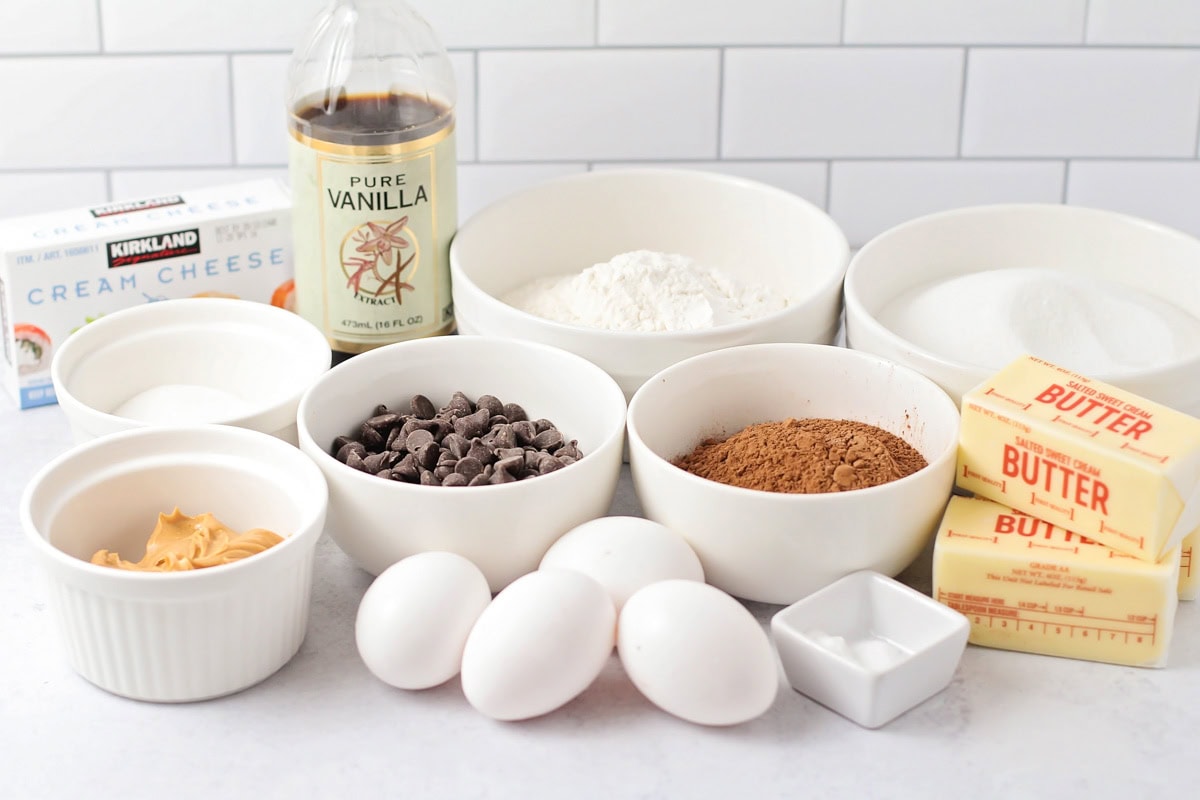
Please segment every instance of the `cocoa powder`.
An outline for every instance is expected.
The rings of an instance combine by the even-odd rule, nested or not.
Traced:
[[[906,476],[926,466],[927,460],[904,440],[875,426],[855,421],[817,418],[753,424],[723,440],[707,440],[674,464],[700,477],[730,485],[759,490],[786,493],[819,493],[844,491],[880,485]]]

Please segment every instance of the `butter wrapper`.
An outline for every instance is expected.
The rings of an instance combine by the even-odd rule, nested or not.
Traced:
[[[211,187],[183,193],[1,220],[0,232],[0,379],[22,409],[56,402],[49,368],[56,348],[77,329],[102,316],[133,305],[181,297],[206,296],[236,297],[289,307],[291,300],[292,260],[290,195],[281,181],[259,180]]]
[[[969,642],[983,646],[1133,666],[1164,667],[1174,629],[1181,553],[1177,548],[1160,561],[1146,561],[1104,546],[1088,538],[988,500],[955,496],[949,502],[935,540],[933,563],[933,598],[965,615],[970,624]]]
[[[956,480],[960,488],[1027,513],[1121,551],[1149,561],[1158,561],[1200,525],[1200,420],[1031,356],[1022,356],[964,396]]]

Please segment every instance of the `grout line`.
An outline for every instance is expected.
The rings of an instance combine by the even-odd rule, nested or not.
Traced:
[[[845,45],[846,32],[847,0],[841,0],[839,31],[839,36],[838,45]]]
[[[101,54],[106,53],[104,37],[103,12],[103,8],[101,0],[95,0],[96,16],[96,24],[98,36],[98,47]]]
[[[1193,150],[1193,157],[1200,157],[1200,114],[1198,114],[1197,125],[1197,142],[1196,146]]]
[[[600,21],[600,0],[592,0],[593,6],[593,47],[600,47],[599,35]]]
[[[833,161],[832,159],[825,162],[825,173],[826,181],[824,197],[824,209],[828,214],[831,203],[833,178],[832,171]]]
[[[1062,204],[1067,204],[1068,191],[1070,179],[1071,158],[1066,158],[1063,163],[1063,185],[1061,199]]]
[[[480,50],[523,53],[614,51],[695,50],[729,47],[764,50],[945,50],[965,48],[1007,50],[1135,51],[1156,52],[1184,51],[1196,52],[1196,44],[1092,43],[1085,45],[1070,42],[1052,43],[929,42],[925,43],[894,42],[890,43],[750,43],[698,42],[684,43],[589,45],[500,45],[475,48],[448,48],[449,52],[471,52]],[[249,55],[288,56],[291,51],[286,49],[253,48],[242,50],[171,50],[101,51],[107,57],[140,57]],[[46,51],[26,53],[0,53],[0,61],[7,60],[51,58],[97,58],[100,54],[94,51]]]
[[[962,53],[962,60],[959,115],[959,123],[957,135],[957,157],[961,159],[963,155],[963,147],[965,127],[965,115],[967,94],[968,74],[968,66],[971,53],[971,48],[963,48]]]
[[[1091,0],[1084,0],[1084,8],[1082,28],[1080,39],[1080,45],[1088,45],[1087,36],[1088,26],[1091,10]]]
[[[474,117],[473,121],[474,131],[474,159],[477,163],[480,159],[481,143],[480,139],[481,133],[481,105],[480,98],[481,94],[480,75],[480,51],[475,49],[473,57],[473,80],[474,86],[473,109]]]
[[[718,73],[717,78],[718,84],[717,88],[716,147],[715,157],[718,161],[722,159],[723,151],[724,112],[725,96],[725,79],[726,47],[721,47],[718,53]]]
[[[105,183],[105,193],[107,198],[110,202],[114,199],[113,190],[112,168],[104,171]]]
[[[234,56],[231,52],[226,58],[228,97],[230,144],[231,148],[230,157],[231,166],[238,166],[237,144],[238,140],[236,120],[233,60]]]

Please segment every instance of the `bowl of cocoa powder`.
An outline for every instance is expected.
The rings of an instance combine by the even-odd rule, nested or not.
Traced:
[[[736,596],[759,602],[789,604],[852,572],[867,568],[893,577],[912,563],[935,530],[952,491],[959,420],[958,408],[936,383],[913,370],[864,352],[817,344],[781,343],[734,347],[689,358],[656,374],[635,393],[628,414],[629,456],[635,487],[646,515],[684,535],[700,557],[708,582]]]

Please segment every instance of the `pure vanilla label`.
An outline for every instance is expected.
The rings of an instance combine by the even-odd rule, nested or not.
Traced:
[[[1095,539],[1108,546],[1145,559],[1158,559],[1200,524],[1200,420],[1030,356],[1024,356],[963,397],[957,483],[961,488],[1009,505]]]
[[[324,330],[335,350],[356,353],[385,343],[445,332],[454,325],[448,259],[449,242],[456,227],[456,203],[454,131],[452,124],[425,138],[392,145],[360,146],[331,144],[293,133],[290,168],[293,179],[293,210],[295,221],[297,311]]]

